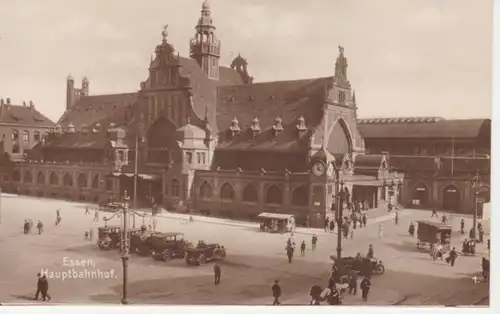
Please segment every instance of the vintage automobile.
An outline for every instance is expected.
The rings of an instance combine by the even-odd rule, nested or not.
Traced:
[[[115,248],[119,248],[120,246],[122,231],[121,227],[113,226],[105,226],[103,227],[98,227],[98,239],[97,243],[99,248],[102,250],[109,250]],[[134,229],[132,228],[127,230],[128,238],[131,239],[134,235],[140,231],[139,229]]]
[[[192,248],[186,249],[185,260],[188,265],[194,265],[199,266],[204,264],[209,261],[216,260],[224,259],[226,256],[226,249],[218,244],[207,244],[203,241],[199,241],[196,247]]]
[[[102,250],[109,250],[113,248],[118,248],[120,243],[120,241],[121,235],[120,237],[121,228],[116,226],[105,226],[103,227],[98,227],[98,238],[97,243],[98,247]]]
[[[440,244],[443,249],[443,253],[449,251],[450,247],[452,227],[448,225],[435,222],[423,221],[418,221],[417,238],[418,238],[417,247],[419,249],[425,249],[430,250],[432,244]]]
[[[363,276],[380,275],[385,274],[385,267],[382,261],[376,258],[369,258],[365,256],[351,257],[342,257],[340,263],[336,262],[337,258],[331,255],[331,259],[337,264],[342,275],[348,274],[353,271]]]
[[[152,249],[152,241],[153,235],[158,234],[162,234],[159,232],[155,232],[144,230],[140,230],[132,234],[130,238],[130,251],[137,254],[141,256],[147,256],[151,255]]]
[[[151,251],[152,257],[156,260],[170,261],[173,258],[183,258],[185,255],[185,250],[193,246],[191,244],[189,241],[184,240],[182,233],[174,232],[164,233],[159,232],[151,234]]]

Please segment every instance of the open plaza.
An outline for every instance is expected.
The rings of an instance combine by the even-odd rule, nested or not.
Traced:
[[[281,303],[286,304],[309,304],[309,291],[312,285],[326,286],[332,262],[329,256],[336,254],[337,235],[320,229],[298,228],[293,235],[295,243],[307,242],[306,256],[295,255],[292,263],[288,263],[285,250],[286,242],[291,233],[273,234],[261,232],[257,223],[249,223],[209,217],[193,216],[193,222],[189,223],[188,216],[163,211],[157,218],[156,231],[183,233],[185,238],[194,243],[200,240],[224,245],[228,256],[219,263],[222,272],[221,285],[214,285],[212,262],[199,266],[188,266],[182,258],[164,262],[132,254],[129,261],[128,282],[129,303],[134,304],[189,304],[270,305],[273,301],[271,289],[274,280],[279,280],[282,290]],[[119,305],[122,291],[122,264],[119,250],[101,251],[96,244],[97,230],[112,213],[100,212],[99,222],[94,222],[95,205],[4,194],[1,201],[0,248],[0,300],[3,304],[32,302],[36,289],[37,273],[42,272],[49,278],[51,302],[75,304],[102,303]],[[359,252],[365,255],[369,244],[373,244],[376,257],[383,261],[386,270],[384,274],[372,277],[372,288],[367,302],[362,302],[360,292],[355,296],[343,293],[343,305],[459,305],[488,304],[489,285],[484,282],[474,283],[473,276],[481,277],[481,258],[489,255],[485,244],[478,244],[475,256],[459,256],[454,267],[441,260],[433,261],[427,252],[417,249],[417,240],[408,234],[408,223],[419,220],[432,220],[430,211],[400,209],[399,224],[395,224],[394,213],[388,213],[386,209],[375,209],[368,212],[368,226],[354,230],[354,237],[342,241],[343,256],[353,256]],[[463,236],[459,233],[461,216],[449,215],[448,223],[453,227],[452,244],[460,253]],[[35,230],[30,234],[23,234],[23,224],[26,219],[43,222],[45,228],[40,236]],[[84,238],[84,232],[93,228],[95,236],[91,241]],[[317,234],[318,242],[315,252],[311,250],[312,234]],[[121,226],[121,218],[114,217],[106,224]],[[472,225],[472,219],[465,216],[466,230]],[[62,219],[59,225],[55,225],[57,209]],[[141,226],[144,219],[136,215],[136,225]],[[151,224],[151,216],[144,217],[145,225]],[[379,237],[380,225],[383,225],[383,236]],[[85,213],[87,206],[92,214]],[[432,218],[438,223],[441,218]]]

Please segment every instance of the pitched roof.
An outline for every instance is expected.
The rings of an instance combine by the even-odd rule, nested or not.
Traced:
[[[101,131],[97,133],[90,132],[86,133],[79,132],[69,133],[64,133],[57,136],[53,136],[48,138],[42,147],[58,148],[71,149],[102,149],[111,142],[109,139],[106,132]]]
[[[53,127],[55,123],[38,111],[37,111],[35,107],[19,105],[8,105],[4,104],[0,109],[0,123],[12,124],[16,124],[29,126],[36,127]]]
[[[237,71],[233,69],[228,67],[220,66],[219,69],[219,81],[218,85],[221,86],[236,85],[240,85],[244,84],[243,80],[241,76]]]
[[[468,119],[446,120],[440,120],[436,118],[422,118],[422,121],[408,118],[388,119],[362,119],[358,120],[358,128],[360,132],[365,139],[407,138],[474,138],[486,136],[489,137],[491,133],[491,119]]]
[[[280,149],[284,150],[301,148],[307,146],[309,140],[307,135],[299,138],[297,130],[298,119],[303,116],[310,133],[321,121],[323,114],[323,108],[325,93],[332,80],[331,76],[322,78],[288,81],[269,82],[244,85],[219,87],[217,101],[217,125],[220,131],[220,140],[218,148],[231,149]],[[228,128],[235,116],[239,122],[241,133],[233,138],[228,137]],[[272,127],[277,117],[281,118],[284,131],[275,138]],[[249,129],[255,117],[258,117],[261,131],[254,139]]]
[[[139,93],[129,93],[125,94],[98,95],[82,97],[70,108],[66,110],[57,123],[66,128],[71,122],[78,131],[81,127],[85,126],[89,127],[97,123],[101,124],[102,126],[107,125],[111,122],[118,124],[124,124],[126,119],[130,119],[132,117],[126,117],[125,112],[135,104]]]

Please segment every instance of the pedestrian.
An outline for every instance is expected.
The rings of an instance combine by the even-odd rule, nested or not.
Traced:
[[[29,230],[29,221],[27,220],[24,221],[24,227],[23,225],[24,229],[24,234],[28,234]]]
[[[321,293],[322,295],[323,290],[320,286],[316,285],[315,285],[311,287],[310,294],[311,298],[310,305],[320,305]]]
[[[41,279],[41,288],[42,300],[45,301],[49,301],[51,300],[51,296],[48,294],[49,284],[46,275],[43,275]]]
[[[343,225],[343,235],[345,239],[347,239],[349,234],[349,226],[348,222],[345,222]]]
[[[38,233],[40,236],[43,232],[43,224],[39,219],[37,225]]]
[[[379,225],[378,232],[379,241],[380,240],[382,240],[383,236],[383,226],[381,222]]]
[[[353,240],[354,234],[354,230],[351,230],[350,233],[350,239]]]
[[[438,216],[436,208],[433,208],[432,211],[431,218],[435,217],[438,218]]]
[[[31,234],[31,230],[33,229],[34,224],[32,220],[30,218],[28,221],[29,226],[28,231],[29,234]]]
[[[398,225],[399,219],[399,213],[397,210],[395,213],[395,224]]]
[[[292,263],[293,256],[294,252],[294,248],[291,246],[287,246],[286,251],[287,251],[287,255],[289,263]]]
[[[367,217],[365,213],[364,212],[362,218],[363,226],[366,227],[367,223]]]
[[[349,279],[349,285],[348,290],[349,294],[351,294],[356,295],[357,291],[357,279],[358,281],[357,274],[354,272],[353,271]]]
[[[368,249],[367,258],[374,258],[374,251],[373,246],[374,245],[370,244]]]
[[[340,295],[337,289],[335,287],[332,289],[330,289],[330,293],[328,295],[328,304],[331,305],[340,305],[341,303],[340,299]]]
[[[221,269],[220,265],[216,262],[213,268],[214,272],[214,283],[215,285],[219,285],[220,284],[221,274]]]
[[[90,215],[90,212],[88,207],[86,205],[85,210],[85,215]]]
[[[475,237],[475,233],[474,228],[471,228],[469,232],[469,238],[474,239]]]
[[[194,221],[193,217],[191,214],[189,217],[189,222],[191,225]]]
[[[305,256],[306,245],[305,241],[302,241],[300,248],[301,250],[301,256]]]
[[[464,229],[465,227],[465,223],[464,219],[461,219],[460,226],[461,230],[461,234],[464,235],[465,231]]]
[[[97,208],[95,211],[94,218],[94,222],[98,222],[99,220],[99,211]]]
[[[362,300],[366,302],[368,297],[369,292],[371,287],[371,283],[370,278],[371,277],[365,276],[363,280],[362,280],[360,284],[360,288],[362,291]]]
[[[329,223],[329,228],[331,233],[333,233],[335,228],[335,223],[332,219]]]
[[[61,221],[61,217],[59,216],[56,217],[55,225],[58,226],[59,225]]]
[[[409,226],[408,233],[409,231],[410,236],[414,237],[415,230],[415,226],[412,221]]]
[[[318,238],[317,237],[315,234],[313,234],[312,239],[312,250],[315,251]]]
[[[324,222],[324,228],[325,232],[328,232],[329,226],[330,226],[330,222],[328,217],[327,216]]]
[[[489,278],[490,269],[490,265],[489,260],[484,257],[482,259],[482,271],[484,280],[487,281]]]
[[[481,227],[481,230],[480,228],[478,232],[479,234],[479,238],[478,242],[481,243],[483,243],[484,237],[484,231]]]
[[[455,249],[455,247],[453,247],[453,248],[450,252],[448,258],[446,258],[446,262],[449,262],[452,267],[454,266],[456,260],[458,255]]]
[[[280,298],[282,293],[280,285],[278,280],[275,280],[274,283],[273,287],[272,285],[272,289],[273,299],[274,297],[273,305],[280,305],[280,303],[279,298]]]
[[[35,295],[34,300],[38,300],[39,296],[42,292],[42,289],[43,285],[41,273],[38,273],[37,276],[37,287]]]
[[[446,224],[447,218],[445,214],[444,213],[441,220],[442,224]]]

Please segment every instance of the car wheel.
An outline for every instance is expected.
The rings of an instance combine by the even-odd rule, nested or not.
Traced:
[[[384,265],[380,264],[378,264],[375,269],[375,271],[377,275],[382,275],[385,271],[385,269]]]
[[[172,259],[172,254],[170,250],[168,249],[166,249],[163,253],[163,260],[168,262],[169,261]]]
[[[203,254],[201,254],[199,258],[199,264],[201,265],[205,264],[207,260],[206,261],[206,256]]]

